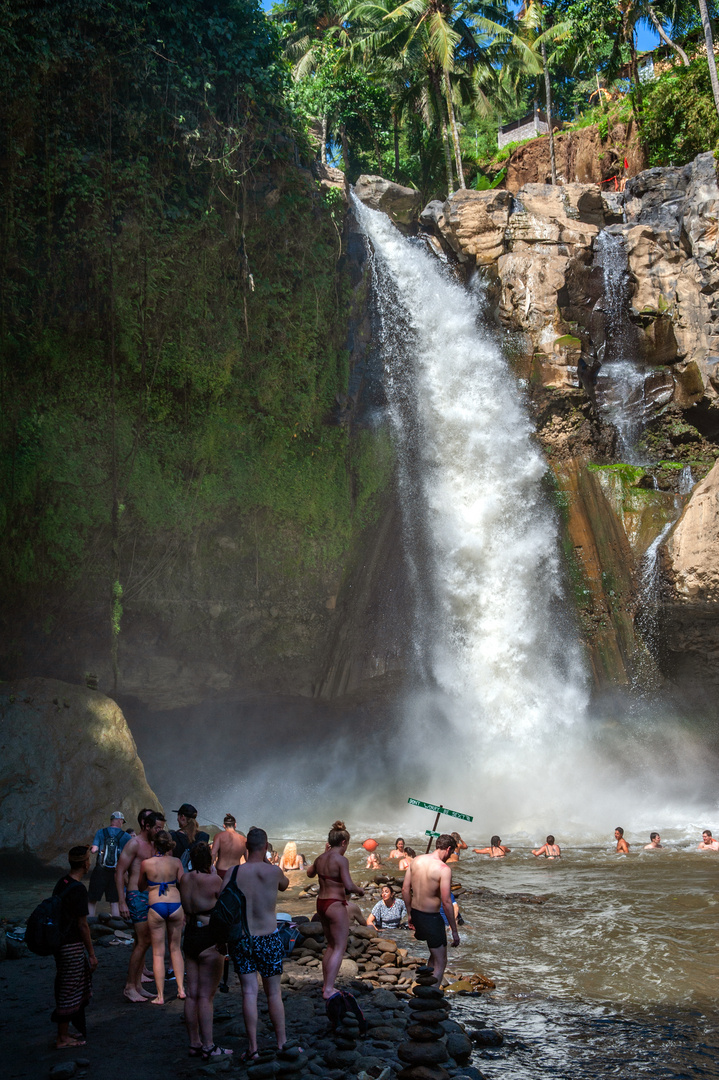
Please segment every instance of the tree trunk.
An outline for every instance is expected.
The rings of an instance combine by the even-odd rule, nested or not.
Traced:
[[[438,73],[435,68],[430,68],[430,79],[434,92],[434,104],[441,128],[447,180],[447,198],[453,194],[454,187],[453,182],[452,159],[446,120],[443,105],[443,97],[441,92]]]
[[[679,44],[670,39],[666,33],[653,7],[649,5],[648,10],[649,16],[661,39],[676,52],[680,57],[684,66],[689,66],[690,62],[686,53]]]
[[[394,148],[394,177],[395,181],[399,181],[400,166],[399,145],[399,126],[398,119],[395,109],[392,110],[393,124]]]
[[[328,119],[327,114],[323,114],[322,119],[322,129],[320,151],[320,159],[322,164],[327,165],[327,146],[328,124]]]
[[[711,26],[707,7],[706,0],[699,0],[699,6],[704,33],[707,51],[707,58],[713,95],[716,109],[719,115],[719,81],[717,73]]]
[[[346,125],[343,123],[340,128],[340,133],[342,153],[343,167],[346,174],[349,172],[349,152],[346,128]]]
[[[459,187],[462,189],[466,188],[463,172],[459,140],[451,94],[451,86],[449,77],[449,73],[446,69],[444,72],[444,81],[448,116],[450,125]]]
[[[551,171],[551,182],[553,186],[557,186],[554,138],[553,134],[552,119],[552,104],[550,78],[548,69],[545,42],[542,40],[541,49],[541,53],[544,72],[545,90],[545,102],[547,122],[549,130],[550,163]]]

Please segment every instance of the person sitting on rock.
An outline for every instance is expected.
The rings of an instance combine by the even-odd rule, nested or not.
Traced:
[[[395,847],[389,854],[389,859],[401,859],[405,850],[405,841],[401,836],[396,839]]]
[[[68,929],[65,942],[54,954],[56,966],[55,991],[55,1008],[51,1019],[57,1026],[56,1049],[75,1049],[85,1044],[86,1037],[85,1009],[91,998],[91,977],[98,964],[87,920],[88,908],[88,893],[81,880],[90,870],[90,856],[88,846],[72,847],[68,856],[70,869],[56,885],[52,896],[60,896],[64,922]],[[79,1034],[75,1036],[68,1031],[71,1023]]]
[[[115,873],[122,849],[132,838],[124,829],[125,821],[123,813],[117,810],[111,814],[109,827],[97,829],[90,851],[98,856],[89,881],[89,916],[94,917],[96,913],[96,905],[104,896],[111,907],[112,917],[119,918],[119,897],[115,880]]]
[[[561,852],[560,847],[555,842],[555,837],[551,834],[547,835],[545,844],[538,849],[531,850],[534,857],[543,857],[550,859],[561,858]]]
[[[398,871],[406,871],[415,857],[416,857],[416,853],[414,849],[410,847],[406,847],[403,855],[398,864]]]
[[[457,846],[455,850],[448,860],[448,863],[455,863],[459,861],[461,850],[468,850],[468,845],[463,840],[458,832],[452,832],[452,836]]]
[[[705,829],[702,835],[702,841],[697,845],[697,850],[708,851],[719,851],[719,841],[713,838],[711,830]]]
[[[373,908],[367,920],[367,924],[375,926],[378,931],[389,929],[398,929],[406,919],[407,913],[405,904],[401,896],[395,897],[393,891],[389,885],[383,885],[381,891],[381,899]]]
[[[216,834],[212,843],[212,857],[217,871],[221,876],[231,867],[244,863],[246,856],[246,837],[242,832],[237,830],[235,817],[229,813],[224,816],[223,825],[224,831]]]
[[[475,853],[480,854],[488,855],[492,858],[502,858],[509,854],[512,850],[507,846],[501,844],[501,838],[497,835],[491,836],[490,846],[480,849],[473,849]]]
[[[303,870],[305,867],[305,859],[303,855],[298,853],[296,842],[289,840],[286,844],[278,863],[280,869],[284,872],[295,870]]]

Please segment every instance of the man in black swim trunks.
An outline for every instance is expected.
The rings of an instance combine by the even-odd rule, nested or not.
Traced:
[[[268,839],[265,830],[253,827],[248,832],[246,844],[246,862],[237,868],[236,885],[245,895],[247,920],[250,937],[241,939],[232,958],[243,990],[243,1013],[249,1046],[242,1059],[251,1065],[258,1060],[257,1032],[258,1012],[258,971],[261,978],[267,999],[270,1019],[275,1031],[278,1049],[283,1049],[286,1040],[284,1007],[281,992],[281,981],[284,947],[277,929],[276,907],[277,893],[288,888],[289,880],[279,868],[267,862]],[[223,887],[229,882],[234,868],[229,868],[225,875]]]
[[[452,871],[446,863],[456,847],[456,842],[450,834],[444,834],[437,838],[435,852],[414,858],[406,871],[401,896],[410,915],[416,939],[426,941],[434,974],[441,986],[447,961],[446,927],[439,910],[444,910],[452,935],[452,946],[457,947],[460,942],[451,896]]]

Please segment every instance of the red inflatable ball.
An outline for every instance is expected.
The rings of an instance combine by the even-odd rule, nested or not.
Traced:
[[[376,850],[378,846],[378,842],[371,838],[366,839],[362,845],[368,852],[372,852]]]

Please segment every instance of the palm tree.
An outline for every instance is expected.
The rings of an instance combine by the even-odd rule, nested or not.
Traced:
[[[712,32],[706,0],[699,0],[699,7],[706,45],[707,53],[707,59],[709,70],[713,96],[718,115],[719,115],[719,80],[717,76],[717,71],[715,58]]]
[[[367,28],[356,44],[368,56],[398,56],[418,46],[423,58],[427,97],[437,103],[443,98],[444,107],[437,110],[445,146],[449,194],[453,189],[451,159],[453,155],[459,187],[465,187],[457,122],[454,108],[457,76],[478,66],[492,66],[493,46],[511,43],[521,52],[525,50],[524,44],[512,31],[512,20],[503,7],[493,6],[486,0],[473,0],[460,7],[455,0],[405,0],[395,7],[392,0],[360,0],[348,9],[348,21]]]

